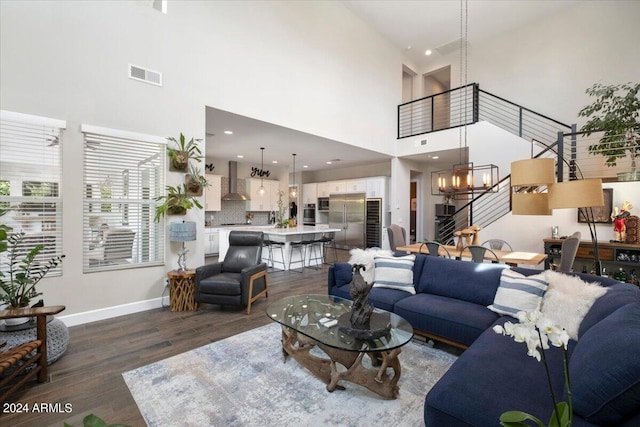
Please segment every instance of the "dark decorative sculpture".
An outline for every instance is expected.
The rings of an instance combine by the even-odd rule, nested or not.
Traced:
[[[350,284],[350,293],[353,301],[350,318],[351,327],[355,329],[370,330],[370,319],[373,311],[373,307],[368,301],[368,297],[373,284],[370,285],[365,282],[359,270],[366,270],[365,266],[361,264],[356,264],[352,266],[353,278]]]
[[[338,320],[339,327],[340,331],[350,336],[361,339],[373,340],[389,333],[390,329],[390,320],[388,314],[374,313],[374,308],[367,300],[373,284],[370,285],[366,283],[360,273],[361,270],[366,270],[365,266],[361,264],[356,264],[352,266],[353,276],[350,286],[350,293],[353,301],[351,311],[342,315]]]

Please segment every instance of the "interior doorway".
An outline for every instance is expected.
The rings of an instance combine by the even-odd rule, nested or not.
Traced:
[[[417,182],[413,180],[410,183],[410,210],[409,208],[410,216],[409,239],[409,243],[416,243],[417,239]]]
[[[450,110],[451,102],[449,90],[451,89],[451,66],[446,66],[423,75],[423,97],[436,95],[433,101],[433,130],[445,129],[450,127],[450,118],[451,114]]]

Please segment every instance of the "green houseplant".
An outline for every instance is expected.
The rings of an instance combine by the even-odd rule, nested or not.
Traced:
[[[186,184],[175,186],[166,186],[167,194],[156,198],[155,201],[162,201],[162,203],[155,208],[155,216],[154,221],[159,222],[162,217],[166,215],[184,215],[190,209],[194,207],[202,208],[202,206],[194,196],[189,196]]]
[[[11,233],[10,228],[5,225],[0,225],[0,252],[7,252],[7,260],[0,271],[0,288],[3,292],[0,296],[0,301],[8,304],[9,308],[20,308],[27,307],[33,298],[42,295],[35,287],[46,274],[60,264],[65,255],[55,256],[43,264],[36,258],[45,247],[41,245],[36,245],[25,254],[22,243],[25,237],[25,233]]]
[[[597,143],[589,145],[588,150],[591,155],[601,155],[605,157],[605,164],[610,167],[616,166],[619,159],[625,159],[628,153],[631,159],[631,171],[619,174],[619,180],[640,180],[640,175],[637,170],[636,158],[640,152],[640,99],[638,95],[640,88],[640,83],[631,83],[615,85],[604,85],[597,83],[585,91],[589,96],[595,98],[593,103],[584,107],[577,116],[590,118],[580,129],[587,137],[596,132],[605,132]]]
[[[194,165],[190,165],[188,174],[185,177],[185,183],[188,195],[193,196],[202,196],[204,188],[210,185],[204,176],[201,172],[199,168],[195,167]]]
[[[192,138],[187,143],[185,136],[180,132],[179,140],[173,137],[168,137],[167,140],[176,144],[176,147],[167,147],[167,153],[170,159],[170,170],[186,172],[188,169],[190,159],[199,162],[202,160],[202,154],[198,144],[201,140]]]

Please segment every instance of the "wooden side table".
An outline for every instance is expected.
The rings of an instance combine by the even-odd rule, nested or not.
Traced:
[[[195,300],[195,284],[194,280],[195,276],[195,270],[177,271],[173,270],[168,272],[170,291],[170,311],[194,311],[199,307]]]

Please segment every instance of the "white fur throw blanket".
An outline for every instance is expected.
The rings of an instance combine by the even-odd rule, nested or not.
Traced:
[[[356,248],[351,250],[350,251],[351,256],[348,262],[350,265],[361,264],[365,266],[365,270],[361,270],[361,274],[365,282],[368,284],[374,283],[374,258],[376,255],[389,256],[393,256],[393,251],[371,248],[365,250]]]

